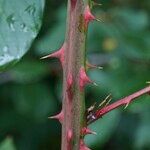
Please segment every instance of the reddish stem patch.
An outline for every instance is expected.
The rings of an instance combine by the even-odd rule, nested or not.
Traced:
[[[77,0],[71,0],[71,6],[72,10],[75,8]]]

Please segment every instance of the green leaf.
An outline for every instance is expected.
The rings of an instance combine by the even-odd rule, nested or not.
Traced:
[[[41,26],[42,18],[44,7],[44,0],[0,0],[0,70],[11,64],[13,64],[19,60],[29,49],[33,41],[36,37],[39,31]]]
[[[16,150],[14,146],[13,141],[11,138],[6,138],[0,145],[0,150]]]

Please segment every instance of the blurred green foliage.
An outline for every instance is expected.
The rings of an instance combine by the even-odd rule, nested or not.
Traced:
[[[15,150],[60,150],[61,134],[61,125],[56,121],[47,119],[48,116],[58,113],[61,109],[62,87],[62,72],[61,67],[58,61],[54,59],[50,60],[39,60],[39,58],[59,48],[63,42],[65,34],[66,1],[62,0],[47,0],[46,2],[43,23],[41,30],[27,55],[16,65],[12,68],[0,74],[0,149]],[[146,81],[150,81],[150,23],[149,18],[150,4],[148,0],[139,1],[133,0],[101,0],[103,7],[94,7],[93,12],[98,18],[102,18],[103,22],[91,22],[88,35],[87,51],[89,60],[93,63],[104,67],[104,70],[91,70],[88,73],[92,79],[99,84],[99,87],[89,86],[86,89],[86,99],[87,107],[95,102],[99,103],[111,92],[114,101],[135,91],[146,86]],[[102,149],[105,150],[150,150],[150,97],[146,95],[134,102],[126,109],[118,109],[110,113],[91,125],[92,129],[97,132],[96,136],[90,135],[86,137],[86,141],[90,147],[96,150]],[[13,137],[13,143],[11,139]]]
[[[0,145],[0,150],[15,150],[15,148],[13,142],[11,138],[6,138]]]

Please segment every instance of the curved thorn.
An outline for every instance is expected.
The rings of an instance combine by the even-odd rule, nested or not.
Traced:
[[[99,86],[97,83],[93,82],[93,85],[98,86]]]
[[[80,141],[80,150],[92,150],[88,148],[85,144],[82,138]]]
[[[53,53],[50,54],[46,56],[41,57],[40,59],[53,58],[58,58],[62,64],[63,66],[64,60],[64,56],[65,42],[62,47],[58,50]]]
[[[103,20],[99,19],[96,18],[95,20],[99,22],[103,22]]]
[[[42,57],[39,59],[53,58],[51,57],[58,58],[60,57],[60,52],[58,51],[57,51],[53,53]]]
[[[129,105],[130,102],[129,102],[125,105],[124,109],[126,109]]]
[[[103,6],[101,5],[103,4],[99,3],[93,1],[93,5],[96,6]]]
[[[92,14],[90,10],[90,9],[89,5],[87,5],[84,12],[84,18],[87,25],[90,21],[95,20],[95,16],[93,15]]]
[[[104,103],[106,107],[110,102],[112,98],[111,99],[111,94],[107,95],[109,96],[105,96],[107,97],[100,103],[98,107],[100,107],[104,105]],[[108,101],[107,102],[107,100],[108,100]]]
[[[63,111],[62,111],[58,114],[47,118],[51,119],[55,119],[59,120],[60,124],[61,122],[62,124],[64,117]]]
[[[87,68],[94,68],[103,69],[103,67],[94,65],[87,62],[86,63]]]
[[[83,89],[83,88],[86,84],[91,83],[95,85],[98,85],[92,81],[87,75],[85,71],[84,67],[81,67],[79,75],[79,84],[81,89]]]
[[[92,134],[97,135],[97,133],[93,131],[86,127],[82,128],[82,135]]]

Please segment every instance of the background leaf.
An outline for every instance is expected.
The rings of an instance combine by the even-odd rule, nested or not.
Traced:
[[[14,146],[13,141],[11,138],[7,138],[2,142],[0,144],[0,150],[16,150]]]
[[[36,37],[40,29],[41,25],[43,12],[44,6],[44,0],[20,0],[22,1],[14,0],[0,0],[0,69],[1,69],[5,67],[9,65],[7,64],[12,64],[18,61],[29,49],[33,41]]]

